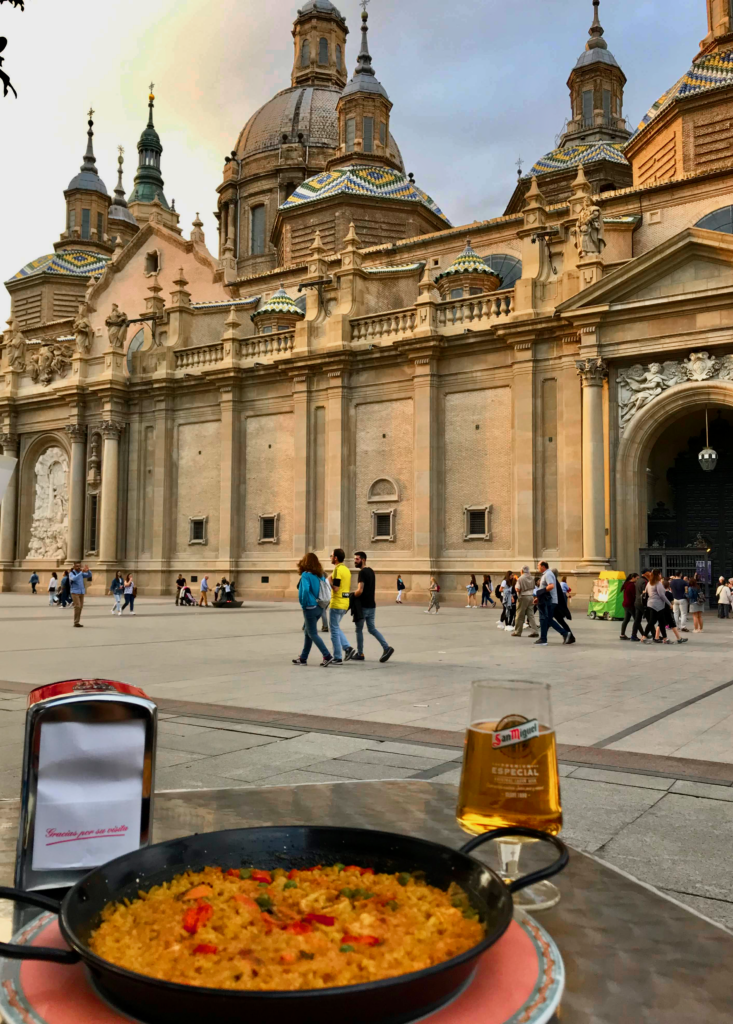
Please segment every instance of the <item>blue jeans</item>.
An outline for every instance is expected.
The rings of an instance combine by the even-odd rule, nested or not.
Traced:
[[[324,657],[329,657],[329,652],[326,646],[320,638],[318,634],[318,625],[323,615],[323,611],[320,607],[303,608],[305,637],[303,649],[301,655],[301,660],[306,661],[314,643]]]
[[[359,654],[363,654],[363,630],[365,622],[368,631],[381,645],[386,652],[389,645],[385,639],[375,626],[375,608],[363,608],[363,619],[355,623],[356,629],[357,650]]]
[[[114,611],[121,612],[121,607],[122,591],[113,591],[112,594],[115,602],[115,606]]]
[[[350,648],[350,644],[340,625],[343,616],[347,614],[348,609],[340,609],[330,608],[330,632],[333,649],[333,657],[337,659],[342,659],[343,650]]]
[[[135,599],[133,593],[124,593],[124,603],[122,607],[123,612],[128,606],[131,613],[134,612],[134,601]]]
[[[539,609],[540,621],[540,638],[542,642],[546,642],[549,627],[553,628],[564,637],[568,635],[570,631],[561,627],[553,618],[555,607],[551,601],[541,604]]]

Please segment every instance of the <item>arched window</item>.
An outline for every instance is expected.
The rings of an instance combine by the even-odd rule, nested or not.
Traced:
[[[310,47],[309,42],[306,38],[303,42],[301,46],[301,66],[306,67],[310,64]]]
[[[733,234],[733,206],[726,206],[708,214],[701,218],[694,226],[709,230]]]
[[[329,62],[329,57],[328,40],[324,37],[319,38],[319,52],[318,63],[322,65],[327,65]]]
[[[342,68],[342,49],[340,44],[336,44],[336,65],[339,70],[343,69]]]
[[[496,254],[483,257],[490,267],[499,277],[501,281],[501,288],[511,288],[522,275],[522,265],[521,260],[514,256],[506,254]]]
[[[265,253],[265,209],[264,205],[259,205],[251,208],[251,245],[250,250],[252,255]]]

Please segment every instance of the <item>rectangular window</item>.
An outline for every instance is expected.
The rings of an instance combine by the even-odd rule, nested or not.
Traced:
[[[97,237],[99,241],[103,241],[104,237],[104,215],[101,213],[97,213]]]
[[[373,152],[373,139],[374,121],[373,117],[365,117],[363,119],[363,152],[368,153]]]
[[[463,298],[464,291],[463,288],[454,288],[456,289],[451,289],[450,294],[450,298],[455,300]]]
[[[607,89],[603,89],[603,112],[606,123],[610,122],[612,111],[612,95],[611,91]]]
[[[387,511],[372,511],[371,515],[372,525],[372,542],[381,541],[395,541],[395,509]]]
[[[278,543],[279,539],[279,513],[275,514],[267,514],[259,516],[259,543]]]
[[[262,254],[265,250],[265,208],[263,204],[252,208],[251,213],[251,254]]]
[[[355,126],[356,122],[354,118],[351,118],[346,120],[346,138],[345,143],[347,151],[353,151],[355,143]]]
[[[207,543],[207,517],[190,517],[189,522],[189,545],[199,544],[203,545]]]
[[[96,552],[98,548],[98,520],[99,498],[98,494],[91,494],[89,497],[89,527],[88,548],[90,552]]]
[[[81,239],[90,239],[91,223],[91,213],[90,209],[82,209]]]
[[[76,225],[76,212],[73,208],[68,211],[68,231],[71,233]]]
[[[491,519],[492,505],[486,506],[468,506],[464,508],[465,522],[464,540],[474,539],[492,540],[491,527]]]
[[[386,125],[384,122],[380,122],[380,129],[379,131],[380,143],[382,146],[386,146]]]
[[[594,113],[594,97],[593,90],[585,90],[582,94],[582,116],[584,124],[592,126]]]

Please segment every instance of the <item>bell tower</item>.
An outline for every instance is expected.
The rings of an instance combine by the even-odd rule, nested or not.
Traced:
[[[72,179],[64,192],[66,203],[66,226],[59,239],[53,246],[57,250],[72,248],[88,249],[103,254],[110,254],[113,249],[107,230],[107,221],[110,199],[105,185],[98,173],[93,147],[93,112],[90,108],[88,115],[87,147],[79,173]]]
[[[375,76],[367,41],[368,27],[367,0],[362,0],[361,31],[361,46],[354,75],[344,89],[338,103],[339,133],[339,147],[336,157],[329,161],[329,167],[355,163],[374,163],[400,169],[399,165],[390,154],[390,113],[393,106],[384,87]]]
[[[328,0],[308,0],[299,11],[292,30],[294,41],[294,61],[291,79],[293,86],[314,86],[343,88],[347,80],[345,65],[345,47],[348,30],[345,20],[338,9]]]

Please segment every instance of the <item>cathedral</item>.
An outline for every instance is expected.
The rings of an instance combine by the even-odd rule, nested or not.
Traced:
[[[657,566],[733,574],[733,6],[729,0],[706,0],[708,32],[680,77],[633,128],[623,113],[626,76],[607,39],[596,0],[587,41],[569,75],[567,120],[557,144],[520,177],[502,215],[454,226],[406,167],[390,123],[399,71],[372,60],[366,11],[361,15],[355,59],[347,54],[347,20],[330,0],[306,0],[294,17],[291,83],[250,117],[225,160],[217,189],[217,238],[205,237],[198,215],[187,231],[164,190],[164,120],[151,87],[132,191],[123,186],[123,154],[112,196],[96,168],[91,110],[83,163],[64,192],[65,218],[52,252],[26,262],[6,284],[13,305],[0,350],[0,446],[19,463],[0,509],[0,588],[24,588],[32,568],[44,573],[82,559],[96,572],[91,593],[103,593],[114,569],[133,570],[141,594],[171,593],[176,573],[233,577],[245,599],[293,599],[298,558],[313,549],[324,561],[335,546],[367,550],[384,596],[401,572],[409,601],[423,602],[432,573],[449,603],[463,603],[469,573],[502,574],[543,558],[565,573],[577,594],[588,593],[600,570]]]

